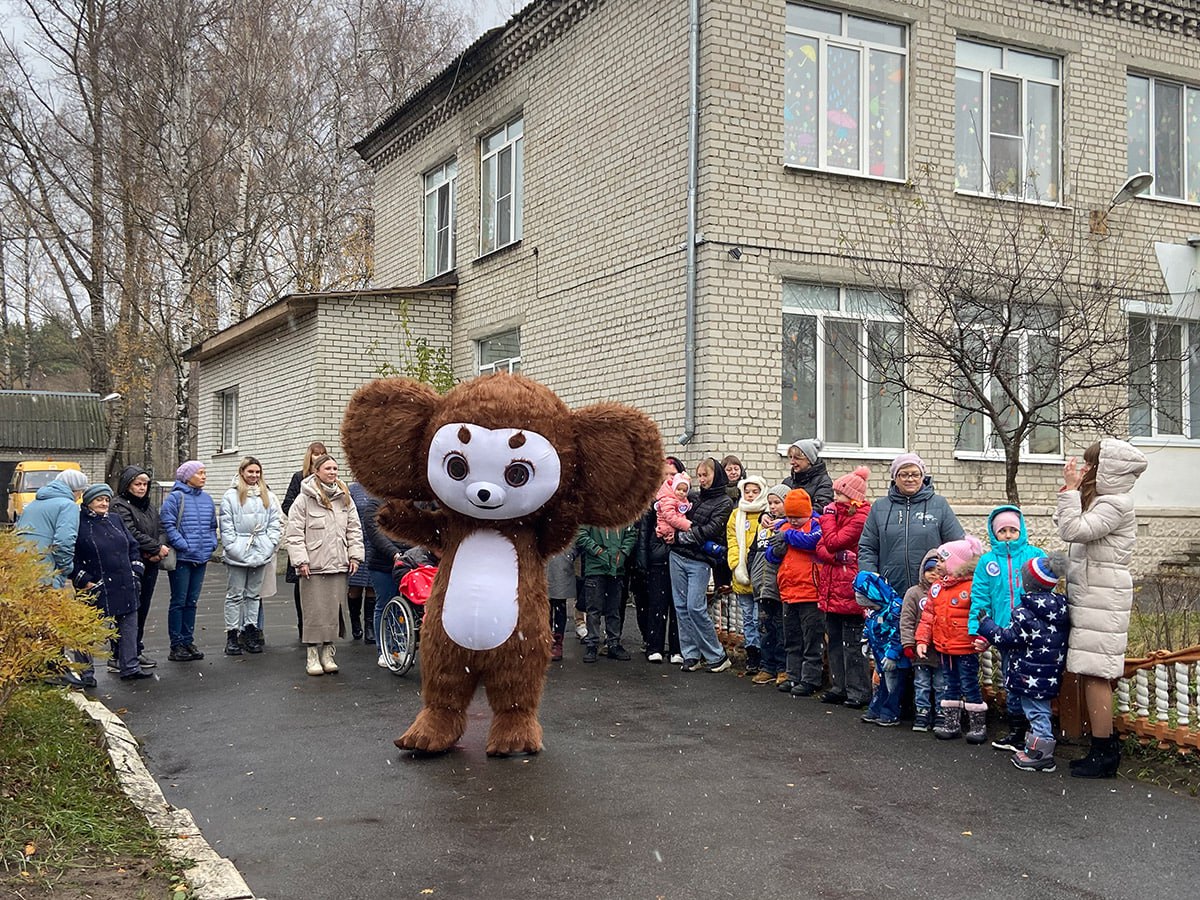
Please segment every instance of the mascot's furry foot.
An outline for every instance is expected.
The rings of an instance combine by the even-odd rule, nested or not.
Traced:
[[[526,711],[496,713],[490,728],[486,750],[487,756],[498,757],[522,754],[536,754],[543,749],[542,740],[543,730],[534,713]]]
[[[452,750],[465,729],[465,713],[458,714],[447,711],[436,712],[427,708],[422,710],[408,730],[393,742],[399,749],[431,754],[443,753]]]

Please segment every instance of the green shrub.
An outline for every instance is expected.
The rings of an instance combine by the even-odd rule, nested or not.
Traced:
[[[63,660],[64,647],[91,651],[112,635],[111,620],[105,619],[102,612],[77,597],[71,587],[57,588],[50,585],[51,569],[31,544],[10,532],[0,534],[0,722],[4,717],[7,703],[18,688],[44,676],[52,663]]]

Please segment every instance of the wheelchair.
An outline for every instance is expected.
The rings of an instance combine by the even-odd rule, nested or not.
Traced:
[[[388,600],[382,613],[378,638],[380,652],[391,672],[398,676],[405,675],[415,663],[418,649],[420,628],[423,618],[425,605],[431,591],[436,568],[431,566],[421,566],[405,574],[400,582],[398,595]]]

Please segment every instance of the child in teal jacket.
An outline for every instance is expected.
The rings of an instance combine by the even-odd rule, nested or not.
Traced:
[[[1046,556],[1045,551],[1028,543],[1025,522],[1018,507],[1005,504],[995,508],[989,516],[987,529],[992,548],[980,558],[973,575],[968,630],[979,650],[986,649],[987,643],[980,635],[980,622],[985,618],[991,618],[1001,630],[1010,626],[1013,612],[1020,604],[1023,592],[1021,570],[1029,560]],[[1027,723],[1016,694],[1009,694],[1006,699],[1009,734],[991,743],[994,748],[1015,752],[1023,748]],[[1002,671],[1008,671],[1008,653],[1002,651]]]

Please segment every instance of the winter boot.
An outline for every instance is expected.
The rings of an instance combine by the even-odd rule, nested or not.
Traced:
[[[551,650],[551,661],[561,661],[563,658],[563,633],[554,633]]]
[[[930,732],[932,723],[932,710],[928,708],[917,708],[912,729],[915,732]]]
[[[986,729],[988,708],[986,703],[968,703],[963,704],[968,714],[969,729],[966,735],[966,741],[971,744],[981,744],[987,741]]]
[[[363,630],[360,615],[360,611],[351,607],[349,611],[351,624],[351,632],[353,640],[360,640],[363,636]]]
[[[265,643],[263,633],[255,624],[250,624],[245,627],[242,637],[244,645],[249,653],[255,654],[262,653]]]
[[[324,670],[321,664],[318,647],[310,644],[306,646],[307,655],[306,668],[307,674],[311,676],[319,676],[324,674]]]
[[[1120,739],[1118,735],[1114,734],[1107,738],[1092,738],[1092,752],[1069,772],[1072,777],[1087,778],[1108,778],[1115,777],[1117,773],[1121,756],[1120,751]]]
[[[320,649],[320,665],[325,673],[334,673],[338,672],[338,666],[334,660],[335,648],[333,644],[327,642],[322,645]]]
[[[374,628],[373,621],[368,620],[364,624],[363,642],[367,644],[376,644],[376,633]]]
[[[961,735],[961,715],[963,703],[957,700],[941,700],[937,712],[937,721],[934,727],[935,736],[939,739],[943,740],[958,739]]]
[[[1027,721],[1024,717],[1008,716],[1008,733],[990,743],[994,749],[1015,752],[1019,752],[1026,748]]]
[[[745,647],[746,657],[745,673],[752,675],[759,671],[761,659],[761,652],[759,647]]]
[[[227,631],[227,642],[224,651],[225,655],[233,656],[242,655],[243,651],[239,641],[239,631],[236,629],[231,629]]]
[[[1055,772],[1056,764],[1053,755],[1056,744],[1056,740],[1039,738],[1030,735],[1027,746],[1022,750],[1016,752],[1012,758],[1013,765],[1019,769],[1026,771]]]

